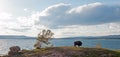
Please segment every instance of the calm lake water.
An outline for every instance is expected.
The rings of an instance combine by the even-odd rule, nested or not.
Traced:
[[[85,39],[73,38],[69,39],[70,38],[66,39],[52,39],[51,41],[53,45],[54,43],[54,46],[73,46],[73,42],[77,40],[79,40],[83,42],[83,45],[81,46],[86,47],[94,47],[99,43],[101,43],[101,45],[104,49],[105,48],[111,49],[120,50],[120,39]],[[36,41],[36,39],[0,39],[0,54],[5,54],[9,51],[9,47],[14,46],[19,46],[23,49],[29,49],[27,50],[32,49],[35,48],[33,46]]]

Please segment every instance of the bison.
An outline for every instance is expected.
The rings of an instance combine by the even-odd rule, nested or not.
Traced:
[[[75,41],[74,44],[74,46],[82,46],[82,42],[80,41]]]

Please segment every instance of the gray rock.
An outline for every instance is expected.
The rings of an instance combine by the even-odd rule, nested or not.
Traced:
[[[21,50],[19,46],[13,46],[9,48],[10,50],[8,53],[9,56],[12,56],[17,54],[17,52],[18,54],[20,50]]]

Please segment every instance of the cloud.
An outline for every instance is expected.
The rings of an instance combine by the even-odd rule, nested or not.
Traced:
[[[0,34],[16,34],[29,35],[31,36],[32,33],[34,37],[35,34],[36,36],[38,32],[42,29],[47,29],[47,27],[43,25],[39,24],[40,25],[35,25],[35,23],[34,23],[38,17],[37,18],[37,14],[33,14],[30,16],[26,16],[16,17],[11,14],[12,13],[0,12],[0,29],[2,32]]]
[[[5,32],[10,31],[23,32],[28,31],[26,30],[30,30],[30,27],[27,26],[30,26],[32,23],[32,19],[31,22],[28,18],[28,21],[26,16],[26,18],[20,17],[15,18],[12,14],[4,12],[0,12],[0,30],[4,30],[4,32],[7,31]],[[26,26],[26,27],[25,28],[25,26]],[[5,31],[5,29],[6,29],[6,30]]]
[[[70,37],[83,36],[97,36],[110,35],[119,35],[120,33],[120,23],[108,23],[106,24],[92,25],[87,26],[81,25],[82,26],[78,25],[75,25],[65,26],[61,28],[55,29],[53,29],[54,33],[55,33],[55,37],[61,38],[62,37]]]
[[[38,11],[31,14],[33,15],[27,16],[15,17],[14,18],[12,14],[6,13],[0,13],[0,29],[2,32],[0,33],[7,34],[16,34],[25,35],[34,36],[38,34],[41,29],[50,29],[55,33],[55,37],[59,37],[82,36],[94,36],[107,35],[116,34],[120,34],[120,6],[110,6],[97,2],[95,3],[87,4],[76,7],[72,7],[72,5],[70,4],[66,4],[62,3],[54,5],[51,6],[47,8],[40,12],[41,11]],[[27,10],[25,9],[24,9],[25,11]]]
[[[39,17],[38,21],[34,22],[37,24],[35,25],[40,24],[45,25],[51,27],[65,26],[72,25],[95,25],[109,23],[120,22],[120,6],[110,6],[97,2],[95,3],[87,4],[76,7],[71,7],[71,5],[69,4],[62,4],[64,3],[60,4],[54,5],[47,8],[41,12],[39,13]]]
[[[67,18],[66,14],[67,10],[71,9],[70,8],[70,4],[66,4],[60,3],[61,4],[54,5],[47,8],[41,12],[39,13],[39,17],[38,21],[35,22],[36,25],[41,24],[47,26],[54,26],[57,22],[57,21],[66,19]]]
[[[23,29],[19,28],[21,29],[11,28],[12,29],[8,28],[11,30],[21,32],[26,32],[32,28],[24,28]]]
[[[29,10],[26,8],[22,10],[26,11],[25,12]]]
[[[0,21],[11,21],[12,19],[12,14],[4,12],[0,12]]]

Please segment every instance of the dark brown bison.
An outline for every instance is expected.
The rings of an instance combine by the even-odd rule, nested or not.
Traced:
[[[80,41],[75,41],[74,44],[74,46],[82,46],[82,42]]]

